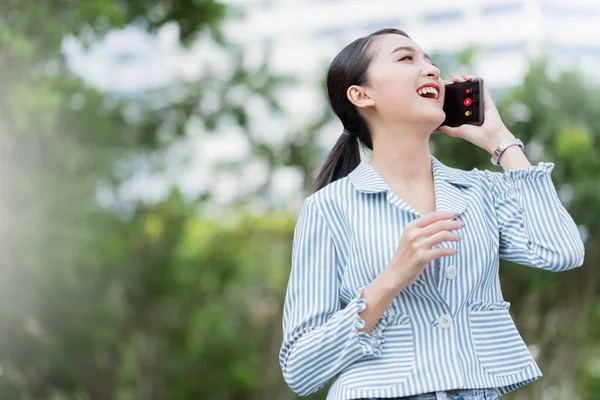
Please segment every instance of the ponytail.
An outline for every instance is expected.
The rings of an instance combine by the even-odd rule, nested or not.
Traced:
[[[331,183],[346,176],[360,164],[360,154],[358,138],[354,133],[344,129],[344,131],[340,136],[334,146],[319,173],[314,184],[314,193]]]
[[[349,99],[347,95],[348,88],[353,85],[363,86],[368,84],[368,70],[374,53],[368,49],[375,40],[383,35],[396,34],[410,38],[406,33],[400,30],[391,28],[383,28],[365,37],[359,38],[348,45],[334,58],[327,72],[327,91],[330,105],[344,127],[348,127],[339,138],[330,153],[314,182],[314,192],[337,180],[346,176],[360,164],[360,145],[373,150],[371,133],[366,121],[353,103]]]

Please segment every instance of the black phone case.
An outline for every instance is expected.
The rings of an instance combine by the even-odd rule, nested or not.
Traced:
[[[469,81],[455,83],[445,84],[445,95],[443,109],[447,117],[441,125],[446,125],[452,127],[456,127],[465,124],[481,125],[484,121],[483,78],[477,77]]]

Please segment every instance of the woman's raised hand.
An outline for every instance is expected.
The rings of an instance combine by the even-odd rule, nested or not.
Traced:
[[[503,140],[514,139],[512,133],[507,129],[500,116],[484,82],[483,90],[484,89],[483,97],[484,101],[484,122],[480,125],[464,124],[458,127],[441,126],[438,130],[449,136],[461,138],[468,141],[492,154],[496,148]],[[474,76],[469,75],[460,77],[452,76],[452,83],[457,83],[474,79]],[[444,80],[445,85],[451,82]]]

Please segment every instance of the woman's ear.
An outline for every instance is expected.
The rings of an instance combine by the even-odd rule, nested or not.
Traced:
[[[372,97],[368,93],[366,88],[357,85],[353,85],[348,88],[347,92],[347,96],[350,102],[359,108],[364,108],[375,105],[375,103]]]

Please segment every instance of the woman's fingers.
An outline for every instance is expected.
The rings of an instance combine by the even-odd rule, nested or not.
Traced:
[[[428,237],[439,232],[445,231],[458,230],[463,228],[464,226],[460,221],[454,220],[439,220],[421,228],[419,235],[423,237]]]
[[[434,248],[426,251],[424,257],[423,257],[426,263],[428,263],[436,259],[446,256],[450,256],[454,255],[459,252],[458,251],[458,250],[454,248],[449,248],[442,247],[438,248]]]
[[[458,253],[458,249],[452,248],[436,248],[431,250],[431,260],[446,256],[450,256],[454,255]]]
[[[436,222],[442,220],[448,220],[456,218],[457,216],[456,212],[446,211],[434,211],[421,217],[414,220],[407,225],[407,227],[413,228],[420,228]]]
[[[427,249],[430,249],[435,246],[442,242],[449,241],[455,241],[457,242],[461,240],[459,235],[455,233],[447,231],[439,232],[432,235],[426,238],[421,240],[418,244],[419,246],[422,245]]]
[[[475,78],[475,76],[471,75],[467,75],[465,76],[451,76],[451,79],[453,83],[454,83],[471,80]],[[445,79],[444,82],[447,82]]]

